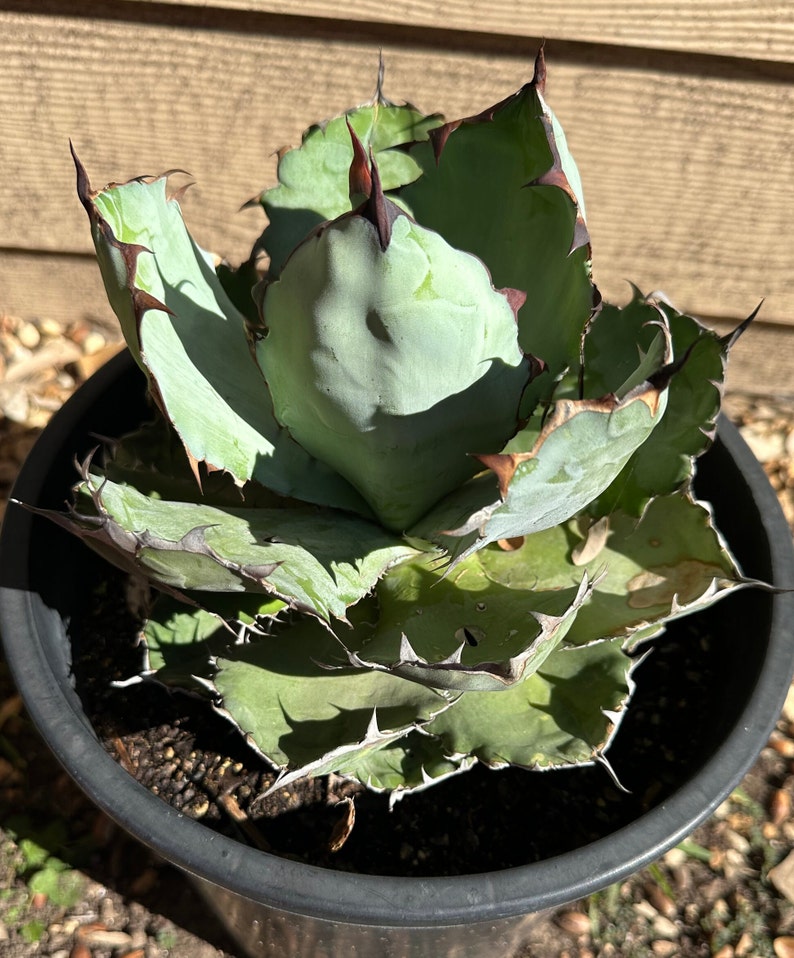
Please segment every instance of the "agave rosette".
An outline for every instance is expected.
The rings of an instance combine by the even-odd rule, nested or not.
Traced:
[[[631,694],[635,646],[662,632],[666,621],[708,604],[745,581],[690,485],[696,459],[712,440],[730,339],[722,338],[660,299],[636,293],[624,309],[602,303],[591,277],[591,256],[580,179],[560,126],[544,99],[545,67],[541,51],[532,82],[477,116],[450,123],[381,97],[306,132],[301,146],[280,156],[279,183],[260,197],[270,222],[254,249],[270,258],[261,283],[251,260],[236,271],[220,267],[191,240],[166,176],[93,190],[78,160],[78,192],[87,211],[108,296],[156,406],[156,418],[93,462],[85,462],[70,512],[54,517],[120,567],[147,578],[158,591],[145,630],[144,677],[201,691],[288,780],[335,771],[397,796],[481,763],[546,768],[601,761]]]

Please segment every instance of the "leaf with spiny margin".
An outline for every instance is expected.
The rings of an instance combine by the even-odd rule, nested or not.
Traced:
[[[426,138],[428,130],[440,124],[442,117],[425,115],[409,105],[400,106],[384,102],[375,102],[358,107],[323,124],[311,126],[304,134],[301,146],[283,153],[278,162],[278,185],[265,191],[259,199],[270,221],[259,241],[270,257],[269,274],[271,279],[278,277],[285,260],[314,228],[351,210],[349,178],[353,149],[348,122],[366,150],[371,149],[377,163],[384,191],[393,190],[420,176],[418,163],[400,146]]]
[[[76,156],[79,195],[88,213],[106,290],[132,354],[146,374],[157,403],[175,427],[192,462],[230,472],[239,484],[253,478],[280,494],[368,514],[367,506],[345,480],[307,454],[275,421],[267,385],[249,350],[244,317],[233,305],[216,274],[210,257],[194,243],[183,221],[178,203],[168,195],[166,179],[138,180],[92,192],[85,171]]]
[[[354,669],[330,670],[323,665],[340,661],[341,649],[334,637],[317,622],[304,618],[277,635],[233,648],[215,659],[217,672],[212,682],[221,699],[220,709],[237,724],[251,743],[272,763],[286,772],[273,788],[305,776],[332,773],[353,776],[364,757],[413,731],[450,706],[451,700],[428,688],[381,673]]]
[[[618,511],[609,517],[607,534],[585,562],[575,563],[573,557],[587,532],[588,516],[579,516],[561,525],[527,537],[517,550],[507,551],[492,545],[476,554],[487,577],[522,594],[525,589],[559,590],[562,598],[574,596],[583,571],[595,580],[591,598],[579,611],[566,635],[567,644],[584,644],[607,637],[622,637],[632,646],[649,636],[649,626],[661,632],[666,621],[705,607],[746,582],[713,525],[708,508],[681,491],[652,500],[640,520],[627,513]]]
[[[605,305],[588,332],[585,342],[585,369],[589,368],[594,353],[614,351],[615,346],[614,325],[619,313],[644,314],[650,319],[662,312],[669,325],[675,360],[679,360],[689,352],[685,362],[670,382],[668,390],[668,407],[664,418],[646,442],[634,454],[614,481],[589,508],[593,516],[607,515],[616,509],[626,510],[639,517],[651,496],[672,492],[692,477],[696,457],[705,451],[713,440],[720,405],[728,351],[734,338],[720,336],[690,316],[680,313],[667,303],[636,293],[631,303],[622,310]]]
[[[540,769],[590,763],[599,759],[614,733],[617,714],[623,710],[633,690],[630,677],[633,661],[622,651],[620,638],[585,646],[560,648],[549,656],[542,668],[523,682],[503,692],[470,693],[463,695],[453,707],[424,727],[426,732],[440,737],[444,750],[450,754],[471,754],[488,766],[501,767],[508,764]]]
[[[311,509],[226,508],[186,502],[171,502],[145,496],[132,487],[120,485],[87,473],[77,490],[77,509],[69,516],[47,513],[123,569],[141,572],[157,586],[179,591],[252,592],[282,599],[291,606],[328,620],[333,616],[344,620],[347,607],[366,595],[389,566],[414,552],[403,541],[373,524],[352,515]]]
[[[247,593],[216,593],[194,597],[196,602],[201,602],[201,607],[188,607],[181,601],[161,593],[157,597],[149,611],[142,633],[146,654],[144,672],[155,675],[157,680],[170,685],[179,674],[188,679],[192,670],[185,668],[202,655],[207,661],[220,641],[222,649],[229,644],[230,635],[225,622],[250,628],[261,618],[271,619],[287,607],[285,601]]]
[[[550,373],[529,385],[525,409],[551,393],[555,377],[578,358],[580,338],[598,297],[591,281],[589,237],[585,228],[580,179],[560,126],[542,96],[545,67],[540,53],[534,80],[510,97],[477,116],[450,123],[430,133],[430,143],[420,143],[410,151],[422,167],[422,175],[399,192],[417,222],[440,233],[454,247],[475,254],[488,266],[495,286],[524,290],[528,296],[518,315],[521,348],[546,362]]]
[[[492,542],[528,535],[558,525],[588,506],[615,479],[636,449],[648,438],[664,414],[667,390],[664,383],[645,382],[620,399],[610,395],[597,400],[560,400],[546,422],[532,451],[525,453],[506,453],[481,458],[497,475],[480,475],[449,495],[417,523],[409,533],[439,543],[453,555],[452,566]]]
[[[103,453],[101,464],[101,473],[117,484],[131,485],[144,495],[168,500],[194,502],[199,498],[195,475],[183,445],[175,431],[162,416],[158,415],[153,420],[144,423],[137,429],[110,443]],[[204,504],[220,506],[267,506],[279,508],[285,507],[288,500],[255,482],[251,481],[240,487],[228,473],[201,469],[200,499]]]
[[[586,574],[580,576],[580,583],[572,596],[556,590],[532,589],[518,591],[489,578],[476,555],[458,564],[448,576],[436,555],[429,554],[404,562],[392,569],[376,588],[381,612],[377,625],[359,649],[349,646],[345,635],[339,638],[350,651],[350,663],[362,668],[378,670],[435,688],[461,692],[500,691],[526,680],[564,639],[578,611],[587,603],[592,587]]]
[[[353,766],[348,766],[348,776],[362,782],[371,790],[377,792],[390,792],[390,806],[406,795],[429,787],[471,768],[477,761],[474,757],[461,755],[451,756],[445,754],[440,739],[417,731],[413,731],[381,748],[367,753]]]

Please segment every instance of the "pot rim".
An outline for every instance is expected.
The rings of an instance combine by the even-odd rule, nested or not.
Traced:
[[[500,871],[461,876],[418,878],[353,874],[287,860],[239,843],[181,814],[136,782],[102,747],[81,709],[76,694],[61,678],[68,673],[68,664],[49,661],[40,638],[49,629],[63,629],[62,618],[19,580],[27,575],[32,514],[9,502],[0,539],[0,624],[5,654],[30,715],[51,750],[90,798],[123,828],[183,870],[250,899],[284,911],[322,919],[388,927],[426,927],[510,918],[562,905],[628,877],[681,841],[718,806],[749,770],[777,720],[794,670],[794,591],[772,594],[769,651],[749,701],[718,749],[695,774],[663,802],[628,825],[584,847],[541,861]],[[62,451],[59,436],[74,429],[98,398],[133,364],[126,351],[109,362],[73,395],[45,429],[21,471],[12,493],[28,502],[37,500],[51,461]],[[794,550],[786,521],[764,472],[735,428],[722,418],[718,438],[740,468],[760,514],[777,584],[794,584]],[[10,586],[5,570],[13,569]]]

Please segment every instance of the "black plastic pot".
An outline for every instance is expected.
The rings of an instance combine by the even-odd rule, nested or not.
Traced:
[[[330,871],[264,854],[181,815],[132,779],[103,749],[87,721],[70,677],[69,615],[80,589],[83,545],[51,523],[10,504],[0,539],[0,623],[6,656],[28,710],[48,745],[93,801],[133,835],[190,875],[248,955],[324,958],[351,954],[401,958],[438,958],[455,955],[509,955],[518,949],[535,913],[576,899],[628,876],[681,840],[731,792],[752,764],[775,724],[794,670],[794,594],[746,589],[721,602],[719,652],[723,687],[708,728],[692,727],[690,735],[703,739],[701,766],[657,805],[605,838],[552,858],[498,872],[446,878],[395,878]],[[765,475],[734,428],[722,422],[717,443],[701,462],[699,492],[713,503],[718,523],[747,574],[783,587],[794,587],[794,554],[790,533]],[[142,379],[125,353],[97,373],[52,420],[25,463],[13,493],[16,498],[32,504],[60,508],[75,477],[72,458],[97,444],[92,435],[112,435],[137,424],[142,410]]]

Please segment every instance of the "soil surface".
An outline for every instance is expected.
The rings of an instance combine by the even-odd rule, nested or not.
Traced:
[[[228,721],[210,710],[208,703],[153,683],[112,686],[138,674],[143,657],[138,638],[142,623],[121,614],[126,607],[127,578],[119,573],[109,576],[103,564],[100,589],[94,593],[86,582],[86,606],[71,622],[76,688],[107,750],[140,782],[182,812],[224,833],[280,855],[324,867],[365,873],[410,876],[463,874],[497,870],[552,857],[611,834],[663,800],[711,752],[712,743],[691,730],[708,728],[711,715],[721,716],[728,671],[720,639],[735,613],[724,608],[672,625],[650,655],[645,656],[632,675],[637,687],[608,756],[612,773],[601,765],[542,773],[510,769],[495,772],[479,767],[403,799],[389,810],[388,799],[334,776],[295,783],[261,800],[276,776],[247,746]],[[355,826],[341,845],[338,836],[351,807],[345,798],[355,802]]]
[[[235,958],[234,948],[184,878],[110,823],[71,782],[37,737],[0,662],[0,955],[18,958],[40,955],[55,958]],[[615,956],[794,957],[794,835],[794,695],[769,744],[742,785],[706,824],[659,862],[628,881],[540,920],[515,958]],[[168,792],[185,813],[267,848],[280,840],[268,826],[268,807],[250,805],[264,784],[263,772],[224,727],[217,730],[229,739],[228,760],[214,758],[185,700],[172,700],[173,714],[153,725],[138,698],[134,720],[107,730],[108,748],[143,781],[147,765],[140,759],[150,747],[162,752],[168,773],[146,784]],[[86,325],[68,330],[1,317],[0,322],[0,383],[0,411],[0,515],[13,477],[42,424],[72,389],[116,348],[113,333]],[[467,870],[473,860],[488,861],[488,867],[548,854],[549,847],[519,847],[514,834],[494,835],[476,793],[482,780],[493,793],[494,774],[503,778],[496,791],[505,804],[515,792],[512,772],[470,772],[450,783],[454,806],[435,789],[399,803],[400,826],[393,828],[393,847],[378,857],[384,871],[430,872],[443,860],[448,871]],[[338,868],[361,867],[355,835],[367,818],[383,814],[382,804],[370,795],[356,799],[356,826],[338,853],[329,849],[345,829],[347,784],[331,781],[296,799],[301,835],[308,820],[314,823],[309,839],[276,850]],[[790,521],[794,520],[794,403],[778,399],[729,396],[728,410],[766,467]],[[612,825],[620,796],[603,769],[592,769],[588,789],[579,788],[582,833],[591,836]],[[83,670],[83,691],[98,715],[106,692]],[[555,774],[539,776],[544,792],[537,800],[549,808],[561,795]],[[637,722],[659,723],[656,708],[637,711]],[[666,757],[658,756],[652,775],[664,783]],[[658,798],[632,782],[637,802]],[[684,668],[695,676],[702,663],[694,661]],[[439,818],[428,831],[428,818],[435,810]],[[459,858],[449,855],[453,836]],[[459,801],[466,780],[466,802]]]

